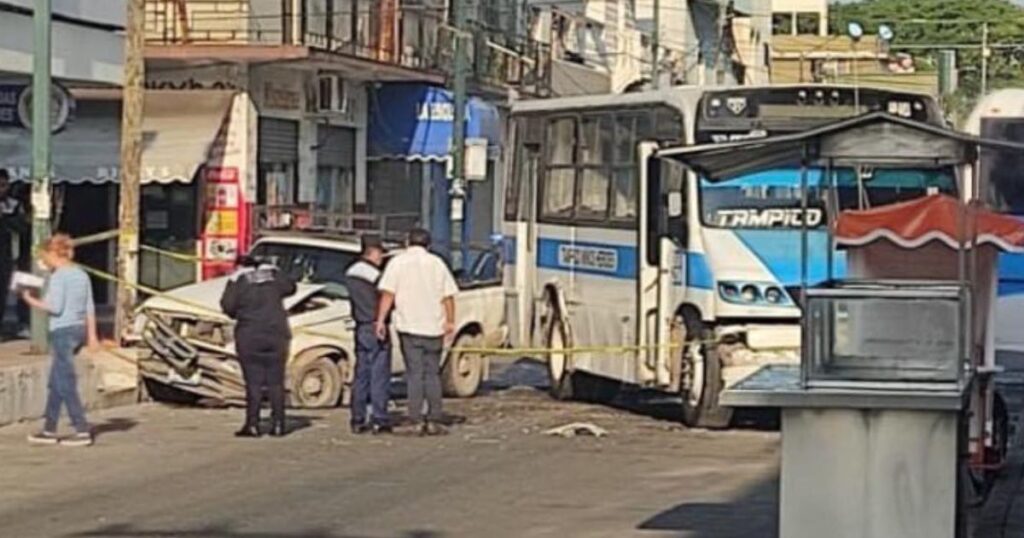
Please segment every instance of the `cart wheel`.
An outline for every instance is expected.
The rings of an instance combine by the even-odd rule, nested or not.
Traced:
[[[994,393],[993,402],[993,422],[992,453],[989,459],[989,463],[996,464],[1002,464],[1007,461],[1009,453],[1009,419],[1008,410],[1004,399],[998,391]],[[992,481],[1001,473],[997,470],[992,472]]]

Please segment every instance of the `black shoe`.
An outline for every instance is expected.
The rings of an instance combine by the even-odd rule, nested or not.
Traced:
[[[287,431],[285,426],[283,422],[278,422],[273,425],[270,432],[270,436],[275,437],[283,437],[287,435]]]
[[[378,424],[374,423],[372,427],[372,432],[374,435],[391,434],[393,433],[393,429],[391,425],[387,424]]]
[[[235,433],[235,437],[244,438],[255,438],[260,437],[260,433],[257,427],[248,425],[243,427]]]
[[[446,429],[435,422],[425,421],[421,428],[421,435],[426,436],[438,436],[445,435],[448,433]]]
[[[364,423],[353,423],[349,426],[351,427],[351,432],[356,435],[360,435],[368,433],[371,431],[371,427]]]

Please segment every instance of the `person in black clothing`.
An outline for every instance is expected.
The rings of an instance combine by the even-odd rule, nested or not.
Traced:
[[[377,286],[384,257],[384,250],[380,239],[372,236],[363,236],[361,258],[352,264],[345,273],[345,281],[349,294],[352,315],[356,324],[355,332],[356,362],[351,405],[351,427],[353,433],[360,434],[371,430],[375,433],[391,433],[391,427],[388,414],[388,407],[391,373],[391,350],[389,340],[379,340],[374,327],[379,296]],[[368,404],[372,410],[369,424],[366,417]]]
[[[7,299],[10,281],[15,268],[15,257],[23,257],[25,248],[19,248],[19,254],[13,253],[15,236],[19,241],[19,247],[24,247],[30,241],[27,236],[30,229],[30,222],[21,202],[12,195],[9,173],[4,169],[0,169],[0,324],[1,326],[7,310]],[[28,313],[26,309],[19,306],[17,310],[19,322],[23,324],[27,324]]]
[[[290,345],[291,333],[283,300],[296,292],[296,284],[274,266],[245,257],[240,260],[238,270],[230,277],[220,302],[222,310],[230,317],[236,320],[235,341],[246,387],[246,413],[244,426],[235,435],[239,437],[258,437],[260,408],[265,390],[270,401],[272,412],[272,436],[285,436],[285,404],[284,371]]]

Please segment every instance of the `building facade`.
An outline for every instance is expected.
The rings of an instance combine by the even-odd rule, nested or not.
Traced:
[[[772,34],[777,35],[808,35],[827,36],[829,31],[828,24],[828,0],[771,0],[772,22]]]
[[[52,0],[51,71],[54,89],[52,93],[54,129],[51,151],[52,215],[56,229],[78,235],[107,231],[116,227],[117,204],[116,173],[119,149],[118,127],[120,119],[120,105],[95,96],[115,90],[122,82],[125,10],[124,1]],[[31,115],[31,79],[33,71],[33,0],[0,0],[0,168],[6,169],[15,179],[14,192],[27,207],[30,203],[29,182],[32,172]],[[75,255],[81,262],[93,267],[113,271],[116,249],[111,241],[82,246]],[[24,268],[28,263],[30,237],[16,237],[14,242]],[[97,303],[104,304],[113,298],[113,286],[96,284]]]
[[[771,0],[710,1],[704,0],[660,0],[656,17],[653,0],[584,0],[554,4],[540,0],[530,3],[529,20],[532,38],[549,46],[551,51],[551,95],[572,95],[635,91],[652,85],[654,58],[654,30],[657,25],[659,85],[710,85],[759,84],[767,82],[767,46],[771,32]]]
[[[409,212],[403,199],[372,197],[393,187],[393,177],[381,163],[397,156],[368,151],[368,132],[387,132],[397,109],[403,119],[420,119],[416,107],[403,108],[406,96],[385,90],[392,85],[414,85],[432,96],[445,95],[440,89],[451,81],[455,32],[444,1],[400,2],[396,0],[146,0],[147,95],[175,93],[213,102],[222,93],[232,96],[219,114],[221,129],[206,134],[207,154],[185,167],[192,175],[152,190],[154,199],[173,200],[175,188],[194,192],[195,244],[172,244],[184,235],[157,217],[142,234],[154,242],[194,253],[203,259],[204,277],[223,272],[253,237],[256,228],[320,229],[324,228],[377,229],[425,225],[447,235],[441,224],[452,219],[446,189],[440,180],[430,196],[414,204],[419,211]],[[543,63],[528,58],[540,52],[529,48],[517,29],[522,24],[514,9],[484,2],[468,15],[467,59],[471,67],[470,86],[476,105],[506,102],[511,92],[535,95],[544,82]],[[206,120],[196,118],[159,127],[165,131],[196,131],[189,126]],[[450,161],[450,147],[427,155],[432,163]],[[406,193],[421,187],[420,177],[396,188]],[[158,273],[176,263],[154,254]],[[174,214],[184,214],[185,208],[170,208]],[[187,107],[178,114],[194,115]]]

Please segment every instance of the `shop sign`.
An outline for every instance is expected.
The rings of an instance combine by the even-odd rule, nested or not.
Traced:
[[[230,81],[218,80],[210,81],[198,80],[192,77],[182,80],[147,80],[145,83],[145,88],[151,90],[240,90],[238,85]]]
[[[232,236],[237,237],[239,230],[238,214],[237,210],[231,209],[217,209],[209,211],[204,233],[210,236]]]
[[[32,86],[27,84],[0,84],[0,127],[14,127],[26,129],[30,129],[32,122]],[[73,115],[75,104],[74,100],[64,88],[56,84],[52,84],[50,111],[53,132],[58,132],[64,128]]]
[[[232,67],[212,66],[185,70],[153,71],[147,73],[145,88],[151,90],[179,90],[183,91],[196,90],[242,90],[244,85],[243,76],[238,68]]]
[[[301,109],[302,100],[301,93],[294,89],[267,81],[263,87],[263,104],[266,108],[288,110],[297,110]]]

